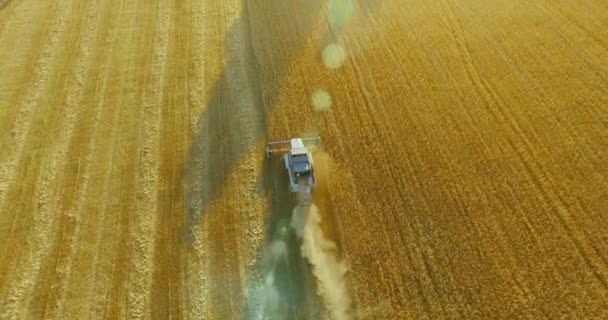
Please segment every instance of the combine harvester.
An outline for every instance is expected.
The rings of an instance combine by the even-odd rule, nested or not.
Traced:
[[[290,192],[298,193],[299,202],[303,204],[310,204],[312,197],[312,193],[316,187],[317,182],[314,174],[313,163],[313,159],[309,148],[320,146],[321,140],[319,137],[313,137],[311,138],[294,138],[290,140],[282,141],[276,141],[268,143],[266,149],[266,154],[268,158],[277,153],[282,154],[282,158],[289,177],[289,188]]]

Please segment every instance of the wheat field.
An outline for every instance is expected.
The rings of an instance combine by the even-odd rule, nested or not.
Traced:
[[[608,319],[608,2],[600,0],[569,1],[443,0],[274,0],[60,1],[0,0],[0,319],[530,319]],[[319,135],[323,149],[315,153],[318,186],[311,207],[301,207],[287,189],[287,179],[279,159],[265,159],[265,144],[271,140]]]

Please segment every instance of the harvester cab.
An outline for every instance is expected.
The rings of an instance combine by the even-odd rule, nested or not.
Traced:
[[[311,195],[316,187],[317,182],[314,174],[313,161],[311,153],[311,149],[320,146],[321,141],[319,137],[313,137],[311,138],[295,138],[290,140],[270,142],[266,148],[266,154],[268,158],[275,154],[282,154],[283,162],[289,177],[289,191],[298,193],[300,201],[307,204],[311,201]]]

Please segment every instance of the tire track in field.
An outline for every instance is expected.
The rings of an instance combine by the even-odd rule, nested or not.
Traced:
[[[127,299],[129,307],[128,314],[131,319],[139,319],[149,316],[147,312],[150,307],[150,293],[153,278],[154,258],[154,240],[156,233],[156,223],[158,211],[158,199],[159,183],[158,178],[160,162],[160,149],[161,105],[163,101],[166,63],[170,32],[172,28],[171,18],[173,2],[167,3],[163,1],[158,9],[157,23],[155,29],[158,36],[155,40],[152,52],[152,63],[149,76],[148,87],[144,90],[142,117],[144,122],[140,138],[141,144],[140,165],[137,176],[137,185],[141,186],[136,198],[135,225],[129,239],[131,245],[128,286],[129,290]]]
[[[527,173],[529,179],[537,188],[539,195],[548,206],[556,213],[559,220],[555,229],[561,230],[560,234],[566,234],[582,259],[593,271],[595,277],[601,286],[608,288],[608,270],[602,262],[599,254],[589,247],[588,239],[578,227],[571,213],[546,170],[540,166],[538,156],[534,151],[534,146],[522,128],[523,118],[517,117],[516,113],[508,112],[508,106],[504,99],[482,75],[474,63],[467,43],[463,36],[464,31],[454,16],[452,8],[445,10],[451,25],[456,26],[458,32],[453,32],[454,38],[458,40],[461,50],[467,61],[469,78],[483,98],[491,105],[498,105],[497,111],[489,110],[498,123],[507,123],[505,129],[511,131],[513,136],[519,136],[521,141],[512,139],[511,135],[507,135],[509,143],[520,159],[520,163]]]
[[[597,266],[597,275],[606,287],[606,274],[602,278],[601,273],[606,273],[606,269],[601,267],[606,265],[606,258],[602,256],[601,252],[593,243],[598,240],[593,238],[590,234],[601,234],[601,228],[594,224],[593,216],[578,203],[574,204],[568,202],[568,195],[574,191],[563,190],[561,184],[551,175],[550,167],[546,167],[541,163],[542,157],[534,152],[535,146],[541,142],[536,140],[524,140],[529,146],[529,151],[534,160],[531,165],[539,164],[538,171],[541,176],[541,180],[549,187],[549,193],[552,193],[559,205],[564,210],[565,218],[571,220],[570,224],[574,226],[572,229],[575,239],[583,239],[582,248],[589,246],[588,250],[592,250],[592,252],[587,254],[590,258],[582,257],[586,260],[594,261]],[[527,120],[531,115],[523,110],[514,109],[511,113],[513,116],[513,123],[521,123],[521,135],[526,134],[533,137],[542,136],[543,133],[536,129],[536,125]],[[547,112],[545,117],[553,119],[555,125],[561,128],[571,136],[575,136],[578,141],[582,141],[573,126],[563,126],[556,116],[553,112]],[[504,105],[518,105],[517,101],[509,101],[510,96],[508,91],[499,86],[495,86],[496,96]],[[582,170],[585,172],[595,172],[603,178],[606,176],[596,169],[593,162],[589,162],[589,169]],[[528,70],[519,70],[524,75],[530,77]],[[556,135],[552,137],[544,143],[550,144],[552,140],[557,139]],[[586,214],[583,216],[573,216],[577,211]],[[554,12],[547,15],[552,17],[561,15]],[[535,81],[529,80],[532,86],[538,87]],[[560,34],[564,41],[568,41],[564,34]],[[587,61],[586,57],[580,56],[581,61]],[[593,156],[593,152],[589,149],[588,155]],[[564,16],[562,20],[569,21],[568,17]],[[540,92],[547,95],[541,86]],[[589,73],[589,76],[595,76],[595,73]],[[559,61],[556,61],[554,65],[559,65]],[[542,60],[537,62],[542,66]],[[544,101],[540,102],[546,108]],[[581,147],[587,146],[582,142]],[[544,6],[538,6],[543,10],[544,10]],[[554,7],[559,10],[559,5]],[[597,38],[591,37],[596,42]],[[488,87],[492,84],[488,82]],[[534,134],[529,134],[530,130]],[[574,208],[579,210],[573,211]],[[575,52],[579,53],[579,49]]]
[[[29,302],[32,297],[35,281],[41,269],[44,255],[48,253],[50,245],[47,241],[52,230],[54,213],[51,207],[56,200],[53,191],[53,182],[58,177],[57,168],[64,161],[65,151],[67,147],[67,140],[65,136],[69,137],[70,132],[64,131],[62,136],[63,146],[60,142],[58,149],[60,154],[52,154],[45,165],[43,173],[39,178],[35,192],[38,206],[33,218],[32,235],[32,241],[26,244],[28,255],[11,273],[16,275],[15,283],[9,285],[8,301],[3,304],[2,318],[18,318],[24,316],[30,307]],[[69,6],[60,6],[57,20],[50,34],[49,41],[43,53],[43,58],[38,64],[41,74],[26,102],[25,110],[19,113],[21,117],[17,120],[18,124],[26,121],[24,118],[32,114],[33,108],[44,93],[43,85],[49,75],[49,71],[58,51],[58,45],[66,29],[66,21],[73,7]],[[16,154],[21,155],[26,139],[27,129],[18,131],[17,146]],[[6,198],[0,195],[0,206]],[[17,171],[9,165],[12,173]]]
[[[415,280],[416,285],[409,288],[398,287],[393,283],[403,283],[407,274],[379,264],[375,267],[382,275],[381,284],[376,287],[384,291],[386,287],[394,294],[392,302],[402,303],[409,299],[420,299],[424,312],[431,314],[440,314],[444,317],[448,316],[442,302],[431,298],[439,295],[440,287],[429,262],[432,256],[424,244],[425,237],[414,241],[406,241],[406,235],[414,233],[421,221],[416,218],[405,220],[399,215],[386,214],[386,211],[369,208],[371,217],[375,216],[383,227],[380,228],[384,238],[383,244],[389,245],[387,251],[383,253],[379,250],[375,254],[380,261],[393,261],[398,259],[396,255],[400,252],[405,251],[409,268],[418,275]],[[357,80],[357,94],[354,98],[353,105],[358,105],[357,100],[361,100],[363,112],[353,112],[359,119],[362,128],[367,128],[375,133],[371,136],[367,133],[360,137],[371,150],[398,150],[393,133],[388,127],[391,118],[387,112],[387,103],[374,81],[366,80],[372,77],[374,73],[369,69],[367,61],[353,57],[352,74]],[[404,192],[405,186],[402,179],[393,172],[397,171],[378,156],[372,160],[373,168],[368,169],[380,175],[385,175],[387,179],[383,180],[384,186],[387,190],[397,190],[393,193],[384,195],[385,206],[389,206],[393,212],[411,212],[412,210],[405,201],[407,197]],[[422,196],[421,207],[430,212],[429,200]],[[363,51],[356,38],[351,43],[356,47],[355,51]],[[407,156],[405,161],[398,159],[396,163],[412,163],[412,159]],[[401,230],[396,230],[387,226],[402,225]],[[409,166],[398,171],[403,172],[411,171]],[[408,119],[417,119],[416,115],[409,114]],[[367,198],[372,194],[365,191],[368,195],[363,198]],[[400,118],[393,115],[392,119]]]
[[[398,272],[394,269],[378,264],[376,269],[381,275],[381,284],[375,287],[383,291],[392,293],[390,307],[402,307],[407,300],[420,299],[426,312],[433,310],[439,313],[445,312],[443,304],[433,301],[432,297],[439,296],[440,282],[435,278],[432,266],[434,258],[432,250],[425,250],[426,246],[424,242],[429,241],[429,236],[423,237],[422,241],[407,241],[408,234],[414,233],[419,226],[420,222],[417,218],[403,220],[403,215],[386,214],[384,211],[370,210],[369,215],[378,217],[385,227],[380,229],[388,248],[389,259],[378,259],[382,261],[391,261],[404,258],[396,255],[400,252],[405,252],[408,268],[414,269],[417,274],[422,274],[412,286],[404,287],[396,285],[410,279],[405,278],[410,272]],[[379,149],[398,150],[393,141],[398,141],[387,127],[390,121],[386,114],[390,102],[383,98],[382,90],[374,85],[383,81],[370,81],[368,76],[374,74],[366,65],[381,65],[383,61],[378,61],[377,55],[370,55],[364,60],[353,60],[351,72],[356,75],[357,89],[350,92],[360,92],[353,102],[349,100],[346,104],[357,105],[357,98],[364,100],[365,112],[352,112],[360,118],[359,122],[364,124],[348,123],[347,127],[343,128],[346,132],[360,126],[366,129],[360,137],[371,150]],[[388,178],[382,183],[387,184],[387,189],[398,190],[394,195],[384,195],[385,199],[375,199],[394,212],[409,213],[413,210],[407,204],[408,195],[402,190],[408,189],[404,178],[394,172],[411,174],[412,169],[403,166],[398,170],[389,166],[381,157],[376,157],[369,164],[382,170],[373,172],[381,172]],[[409,157],[402,158],[397,155],[392,155],[394,163],[399,164],[413,162]],[[351,43],[355,45],[354,52],[363,52],[361,43],[355,36]],[[423,198],[422,206],[429,209],[427,199]],[[374,139],[375,136],[386,145],[381,147]],[[372,254],[381,258],[384,254],[379,250]],[[375,135],[369,135],[368,129],[376,130]],[[401,225],[401,230],[396,230],[390,226]],[[371,170],[365,168],[358,170],[353,168],[354,172]],[[398,79],[402,84],[407,77]],[[383,30],[372,26],[371,30]],[[403,117],[405,122],[412,116]],[[352,99],[349,93],[347,98]],[[401,121],[400,125],[405,126]],[[365,198],[369,198],[369,193]]]
[[[586,141],[584,136],[588,137],[588,131],[586,131],[587,135],[585,135],[572,124],[569,119],[560,118],[559,114],[554,113],[549,111],[560,109],[559,103],[551,98],[545,83],[543,86],[542,78],[535,75],[525,68],[523,68],[518,64],[513,64],[513,67],[525,78],[525,82],[530,84],[530,87],[550,99],[543,99],[535,98],[535,102],[541,105],[545,116],[553,120],[555,125],[559,127],[561,131],[573,137],[578,141]],[[593,149],[586,145],[581,143],[579,148],[584,148],[584,154],[577,150],[577,154],[585,163],[586,168],[581,171],[585,172],[596,171],[605,178],[601,171],[596,170],[596,166],[602,162],[594,153]],[[501,49],[492,33],[483,33],[484,38],[489,43],[493,43],[494,48],[504,57],[514,57]],[[465,20],[469,20],[474,18],[475,13],[479,15],[481,14],[473,11],[461,4],[459,8],[461,12],[466,11],[468,15]],[[539,65],[543,65],[543,61],[549,61],[546,59],[554,58],[551,54],[540,58],[535,55],[530,57]],[[558,65],[560,60],[556,59],[550,62],[551,65]],[[494,19],[495,24],[492,25],[493,28],[501,27]],[[602,82],[598,80],[595,84],[599,84]],[[581,59],[586,60],[584,57],[579,55]],[[550,16],[557,16],[554,14],[547,14]],[[542,5],[537,8],[544,9]],[[540,133],[535,130],[535,135]],[[565,37],[563,41],[568,41]],[[534,130],[533,126],[529,126]],[[587,156],[591,158],[587,160]],[[573,162],[575,159],[569,160]],[[530,116],[530,113],[525,114]],[[591,73],[588,75],[595,75]]]
[[[512,277],[510,277],[505,281],[511,281],[511,278],[516,279],[513,285],[514,291],[521,290],[520,292],[524,292],[526,293],[516,294],[522,298],[519,302],[523,305],[527,303],[530,291],[526,284],[526,282],[521,280],[526,278],[521,277],[519,273],[515,272]],[[496,267],[503,265],[502,258],[506,259],[516,268],[518,264],[514,261],[516,257],[512,254],[507,253],[504,257],[494,257]],[[474,195],[461,190],[455,193],[458,198],[475,198],[480,197],[479,194],[486,196],[481,191],[477,191],[480,193]],[[493,229],[497,227],[500,228],[502,224],[490,224],[489,227]],[[500,239],[498,243],[503,244],[503,239]],[[450,163],[447,159],[444,163]],[[508,247],[503,246],[503,250]],[[513,270],[511,267],[509,270]],[[470,215],[471,213],[467,214]]]
[[[528,305],[530,299],[533,295],[532,286],[534,285],[534,281],[530,281],[522,276],[521,269],[522,269],[521,260],[520,258],[518,263],[517,256],[514,251],[521,239],[512,239],[507,242],[507,247],[504,246],[504,238],[509,236],[504,236],[498,239],[498,242],[503,246],[502,249],[505,254],[503,257],[494,257],[495,265],[498,266],[503,264],[506,262],[501,262],[501,258],[507,258],[506,263],[512,264],[509,268],[512,272],[511,276],[506,278],[506,282],[507,280],[515,290],[520,290],[520,292],[515,295],[521,305]],[[480,196],[486,198],[487,194],[483,193],[481,190],[477,190],[478,195],[474,195],[468,194],[459,187],[458,194],[460,198],[478,197]],[[502,222],[489,225],[490,228],[498,228],[497,231],[500,234],[509,234],[507,233],[502,233],[503,225],[508,222],[501,218]],[[495,50],[500,50],[500,47],[498,43],[493,43],[494,38],[485,37],[488,44],[493,44]],[[524,101],[519,102],[513,101],[503,101],[508,105],[512,106],[521,104],[526,102]],[[525,220],[528,226],[534,228],[529,223],[529,218],[531,218],[524,214],[519,216]],[[535,237],[535,241],[537,241],[538,247],[544,250],[544,246],[538,242],[536,231],[531,233]],[[518,72],[527,75],[527,70],[518,68]],[[476,18],[473,16],[469,16],[463,21],[469,21]],[[517,114],[517,109],[512,109],[512,114]],[[566,278],[560,271],[560,278],[567,279]],[[508,210],[508,208],[503,205],[501,210]],[[522,124],[525,124],[525,119],[520,118]],[[532,86],[534,81],[530,80],[523,83],[530,82]],[[517,67],[518,63],[513,63],[513,67]],[[502,53],[503,58],[509,56]],[[497,189],[501,189],[499,185],[495,185]],[[467,32],[461,31],[462,34],[468,34]],[[459,91],[459,95],[463,96],[463,93]],[[558,282],[558,286],[561,286],[562,282]],[[454,11],[456,9],[449,9],[450,11]],[[501,88],[500,85],[495,88]],[[506,88],[512,86],[503,86]],[[530,136],[534,137],[536,133]],[[555,268],[553,261],[552,263],[553,267]],[[444,21],[445,24],[450,22]],[[504,199],[501,194],[500,198]],[[459,9],[467,9],[463,7]],[[539,65],[543,65],[539,61]],[[505,218],[509,218],[506,214]],[[546,231],[550,233],[554,231]],[[554,270],[559,271],[559,268]],[[561,279],[556,277],[556,280]],[[483,24],[487,26],[489,24]],[[456,32],[453,29],[452,32]],[[545,251],[544,254],[548,254]],[[489,309],[488,312],[492,312]]]
[[[453,39],[459,44],[459,49],[465,61],[467,61],[466,68],[469,79],[479,93],[486,101],[488,106],[495,105],[499,106],[498,111],[493,111],[490,107],[488,110],[497,123],[504,123],[508,126],[506,130],[510,129],[514,134],[506,136],[511,148],[516,152],[520,159],[520,164],[528,171],[528,176],[537,188],[546,204],[559,212],[566,209],[566,207],[562,200],[558,200],[560,196],[551,190],[549,180],[546,180],[548,176],[545,170],[537,166],[538,162],[538,157],[534,151],[533,145],[522,127],[526,120],[516,117],[517,113],[513,112],[508,112],[508,104],[491,85],[478,68],[471,56],[471,50],[464,35],[466,34],[460,22],[456,17],[454,8],[448,6],[442,10],[447,20],[446,23],[451,30]],[[577,232],[576,228],[570,228],[567,224],[561,221],[562,227],[571,238],[579,251],[582,249],[577,240],[581,237],[573,237],[570,232]],[[520,144],[510,136],[518,136],[522,138]],[[524,148],[518,147],[520,145],[526,146]],[[561,215],[568,213],[564,211]],[[600,276],[599,281],[603,280]],[[529,161],[531,156],[532,161]],[[541,183],[547,181],[548,183]]]
[[[387,150],[397,150],[398,146],[394,144],[394,141],[398,141],[397,136],[408,136],[407,132],[401,132],[404,127],[414,126],[418,123],[424,123],[424,121],[414,113],[410,112],[406,108],[407,118],[414,120],[406,126],[401,123],[397,125],[388,120],[389,118],[385,116],[385,123],[382,127],[386,128],[385,133],[387,136]],[[382,42],[385,47],[392,65],[398,65],[403,61],[407,60],[399,50],[394,50],[394,44],[387,42],[385,38],[382,38],[383,42]],[[466,121],[470,124],[472,129],[476,132],[485,154],[492,151],[484,140],[477,127],[475,122],[471,121],[471,116],[465,108],[460,108],[466,116]],[[396,190],[403,190],[407,186],[405,181],[410,180],[416,181],[416,187],[421,189],[422,185],[415,177],[414,173],[412,172],[413,165],[411,157],[407,156],[408,168],[410,177],[400,180]],[[454,207],[456,211],[464,215],[470,214],[470,210],[467,208],[460,205],[450,192],[450,198],[454,203]],[[464,308],[461,310],[447,310],[455,312],[454,316],[471,317],[470,308]],[[457,290],[457,285],[452,277],[450,277],[449,285],[444,283],[443,287],[440,283],[437,287],[440,291],[444,287],[449,286],[448,290]],[[451,76],[444,67],[435,60],[433,64],[437,69],[442,71],[442,75],[446,77]],[[400,69],[398,72],[402,79],[407,79],[410,84],[415,83],[409,74]],[[483,228],[479,224],[472,220],[468,226],[469,230],[482,230]],[[429,202],[425,197],[422,197],[425,211],[430,212],[432,211],[432,207]],[[452,297],[452,296],[442,302],[443,305],[451,305],[455,303],[452,299],[458,300],[462,297]],[[374,89],[374,91],[379,98],[385,102],[389,102],[382,95],[378,95],[381,91]],[[379,114],[389,114],[390,108],[384,108],[384,106]],[[407,199],[407,195],[401,194],[401,199]],[[430,259],[433,259],[433,254],[428,252],[425,255],[429,254]],[[422,243],[421,247],[424,248],[429,246],[427,244]],[[438,101],[433,103],[435,107],[441,102]],[[417,41],[420,41],[419,36],[415,35]],[[381,103],[380,106],[390,105],[385,103]],[[415,156],[416,160],[421,161],[417,156]],[[425,135],[432,135],[428,131]],[[455,83],[453,79],[449,80],[453,83]],[[463,93],[459,91],[459,95],[463,95]],[[403,163],[400,160],[395,163]],[[410,230],[416,230],[416,225],[415,227]],[[424,47],[425,51],[430,49]],[[428,260],[425,256],[424,261]],[[436,263],[430,263],[431,266]],[[459,89],[456,85],[455,89]],[[425,241],[429,241],[427,237]],[[374,80],[369,83],[374,83]],[[437,258],[444,258],[440,256]],[[416,130],[421,130],[420,128]]]
[[[432,279],[437,292],[433,295],[440,297],[440,304],[446,312],[450,312],[449,316],[471,317],[471,310],[468,308],[457,310],[447,307],[456,303],[457,299],[461,301],[462,297],[442,294],[444,290],[457,290],[458,286],[453,277],[449,277],[441,279]],[[424,266],[430,276],[436,273],[433,266],[439,264],[445,257],[425,248],[429,248],[432,240],[442,236],[439,234],[435,234],[430,237],[427,236],[421,237],[420,245]],[[407,133],[402,132],[404,125],[397,125],[388,120],[391,118],[384,116],[384,124],[379,127],[386,128],[385,133],[387,136],[387,150],[397,150],[398,146],[393,143],[393,141],[398,141],[397,136],[407,136]],[[384,103],[374,104],[381,106],[379,114],[384,115],[390,114],[391,109],[382,107],[390,105],[389,101],[374,85],[375,81],[370,81],[372,87],[376,95]],[[394,66],[399,64],[397,57],[398,55],[403,62],[405,58],[401,57],[401,52],[393,49],[394,45],[385,41],[383,42]],[[398,176],[392,175],[398,183],[394,190],[404,190],[407,185],[404,178],[399,179]],[[462,214],[469,215],[469,208],[463,207],[455,200],[455,208]],[[475,221],[470,221],[469,230],[483,230],[479,223]],[[433,207],[425,197],[421,197],[426,211],[431,212]],[[423,123],[425,122],[407,110],[408,118],[417,119],[410,125],[415,125],[416,122]],[[398,74],[412,83],[412,79],[407,72],[400,70]],[[439,70],[443,71],[443,76],[451,76],[442,65],[433,64]],[[491,151],[480,135],[479,138],[484,150]],[[420,223],[418,218],[410,232],[412,232],[417,229],[416,224]],[[407,194],[400,191],[401,199],[407,199]],[[438,101],[433,103],[434,107],[438,106],[442,102]],[[407,222],[401,219],[397,219],[401,225]],[[470,122],[470,117],[465,110],[466,117]],[[432,136],[433,132],[427,132],[428,136]],[[478,131],[473,123],[472,128]],[[419,188],[423,185],[417,183]],[[441,159],[438,154],[436,159]],[[396,161],[396,163],[402,163],[402,161]],[[411,163],[412,159],[406,161]],[[446,159],[445,163],[450,163]]]
[[[491,210],[496,208],[495,206],[490,208],[491,207],[486,207],[489,209],[480,209],[470,208],[472,207],[467,208],[465,207],[473,205],[471,203],[472,201],[474,205],[474,201],[480,198],[482,199],[482,202],[490,203],[491,204],[493,200],[495,204],[496,200],[491,197],[491,193],[481,193],[485,190],[479,190],[476,186],[471,188],[466,186],[462,187],[457,184],[460,181],[454,181],[457,182],[457,183],[451,182],[453,183],[452,187],[461,188],[465,189],[463,190],[457,190],[457,191],[453,193],[454,200],[452,201],[445,199],[446,202],[450,202],[458,205],[467,210],[468,212],[466,216],[470,217],[474,217],[476,218],[474,219],[469,219],[471,220],[475,220],[483,222],[483,217],[475,216],[480,214],[485,212],[479,210]],[[474,276],[474,278],[470,279],[476,282],[481,280],[481,281],[485,280],[482,278],[486,277],[491,274],[492,271],[497,269],[498,268],[503,268],[501,271],[505,272],[503,278],[504,277],[507,278],[510,276],[509,272],[506,272],[504,270],[508,271],[512,270],[510,265],[508,264],[504,264],[500,261],[508,261],[508,257],[506,256],[501,256],[491,252],[489,249],[499,250],[506,247],[494,246],[495,241],[501,241],[504,239],[498,239],[500,240],[493,239],[490,237],[485,237],[481,237],[476,239],[470,244],[476,244],[476,242],[480,244],[482,249],[482,250],[486,251],[487,257],[495,259],[497,263],[491,264],[489,270],[485,271],[484,269],[484,272]],[[397,137],[408,137],[407,133],[408,131],[403,127],[408,127],[399,122],[399,124],[395,123],[392,127],[385,127],[384,125],[381,127],[385,128],[384,132],[392,132],[397,133]],[[535,201],[533,200],[537,197],[533,194],[526,197],[525,193],[523,198],[524,202],[521,205],[528,208],[527,212],[522,212],[522,214],[530,216],[534,216],[534,211],[533,207],[530,206],[529,202],[527,203],[526,204],[525,200],[530,201]],[[486,314],[486,312],[490,312],[489,314],[497,309],[498,309],[497,305],[487,304],[487,306],[484,306],[482,310],[483,314]],[[526,273],[519,272],[519,273],[515,273],[516,277],[519,274],[521,279],[522,278],[529,281],[532,277],[528,274],[526,277]],[[535,288],[531,288],[532,292],[531,293],[531,297],[529,297],[533,299],[536,298],[540,298],[540,295],[545,293],[535,292],[534,291]],[[508,290],[514,292],[509,292],[507,293],[512,295],[510,296],[515,296],[519,294],[519,289],[521,289],[522,288],[513,287],[515,288]],[[484,291],[483,291],[476,297],[483,298],[487,298],[483,296],[486,296],[493,293],[494,292],[490,293],[484,287]],[[447,164],[455,163],[456,162],[454,160],[446,159],[439,159],[437,160],[441,161],[444,165]],[[436,131],[438,132],[434,134],[440,133],[449,134],[450,130],[447,129],[449,128],[441,128],[443,129]],[[478,50],[476,53],[475,51],[473,57],[477,59],[478,62],[480,58],[481,57],[485,56],[478,53],[480,53]],[[455,289],[455,293],[458,294],[462,295],[463,292],[461,288],[456,287]],[[594,280],[592,275],[584,282],[589,283],[593,283]],[[506,211],[502,210],[498,210],[497,213],[502,212],[507,213],[507,215],[511,214],[508,210],[508,205]],[[473,311],[475,312],[479,312],[479,306],[477,306],[473,305]],[[435,211],[440,209],[441,208],[434,205],[430,208]],[[557,292],[561,292],[570,294],[573,292],[564,291],[557,289],[559,290],[554,290]],[[391,148],[389,143],[387,150],[399,150],[399,148]],[[584,293],[579,296],[577,295],[578,298],[583,297],[584,300],[586,295]],[[457,169],[459,168],[455,166],[453,167],[445,167],[443,168]],[[496,290],[500,290],[500,286],[498,286],[491,288]],[[510,87],[512,86],[504,85],[500,88],[505,88],[505,89]],[[489,230],[496,230],[496,228],[494,227],[487,230],[491,233],[493,232]],[[439,236],[435,237],[432,237],[438,241],[441,240]],[[464,308],[463,304],[458,304],[459,309],[460,308]],[[437,138],[435,142],[445,142],[446,140],[442,141],[438,139]],[[531,267],[532,268],[536,269],[537,265],[532,264]],[[476,195],[475,192],[470,192],[470,189],[474,189],[474,191],[478,191]],[[532,272],[532,270],[525,270],[524,268],[523,272]],[[521,261],[526,258],[518,257],[520,262]],[[512,301],[515,302],[517,306],[520,303],[516,300]],[[392,170],[401,171],[403,170],[398,170],[399,167],[397,167]],[[440,260],[438,264],[437,262],[437,266],[441,267],[441,263]],[[383,83],[380,81],[375,81],[371,83]],[[450,272],[450,270],[444,270],[446,271],[442,271],[442,273]],[[489,244],[487,241],[483,241],[484,238],[490,241]],[[430,104],[429,108],[434,107],[436,107],[431,104]],[[448,59],[453,58],[453,54],[452,56],[448,56]],[[466,128],[462,130],[471,130],[465,126],[465,127]],[[399,161],[395,161],[396,165],[397,164],[401,163]],[[501,154],[499,153],[495,153],[494,156],[497,157],[497,154]],[[519,173],[515,171],[511,173],[513,173],[516,177],[515,173]],[[545,221],[541,221],[542,224],[540,225],[545,224]],[[582,121],[582,119],[578,118],[576,118],[577,120]],[[403,146],[400,146],[402,151],[403,150],[404,150]],[[389,141],[393,141],[394,139],[390,138],[392,139],[388,139]],[[494,226],[497,224],[490,224],[488,225]],[[540,245],[548,246],[545,242],[544,244]],[[516,188],[521,187],[521,186],[520,186],[515,185]],[[514,228],[510,230],[513,230],[518,231],[516,230],[518,229]],[[440,287],[443,287],[445,285],[440,284]],[[400,97],[405,97],[409,98],[409,96],[402,96]],[[473,160],[477,160],[475,159],[468,159],[469,161]],[[432,89],[428,88],[431,89],[427,92],[432,92]],[[435,79],[440,82],[441,84],[440,79]],[[412,140],[416,138],[411,136]],[[440,103],[443,101],[436,100]],[[500,230],[498,235],[495,236],[500,236]],[[480,235],[483,235],[483,233],[479,232]],[[450,106],[446,104],[446,108]],[[430,140],[429,143],[433,142],[434,141]],[[452,142],[458,141],[456,140],[452,140]],[[531,161],[528,157],[527,161]],[[468,188],[469,192],[465,192]],[[403,29],[398,31],[403,32]],[[441,110],[434,110],[437,111],[441,112]],[[392,124],[389,121],[388,125]],[[424,189],[419,191],[424,192]],[[545,220],[543,219],[542,218],[542,214],[541,216],[541,220]],[[481,226],[485,225],[482,222]],[[435,296],[430,298],[435,299]],[[442,188],[438,188],[438,193],[440,189]],[[449,190],[447,187],[445,191]],[[516,279],[516,281],[514,282],[516,282],[520,279]],[[501,160],[499,157],[498,162]],[[483,43],[485,41],[479,41]],[[403,61],[407,61],[404,58]],[[553,65],[559,65],[557,63]],[[529,132],[527,136],[530,136]],[[478,149],[481,146],[477,146]],[[408,153],[412,151],[408,150]],[[482,156],[478,154],[477,154],[477,156]],[[491,159],[485,159],[486,161]],[[472,178],[471,181],[475,181]],[[497,227],[500,227],[499,223]],[[441,225],[437,226],[441,228]],[[565,265],[560,266],[563,268],[564,266]],[[530,300],[528,300],[528,303],[530,303]],[[460,31],[464,34],[465,32]],[[450,92],[447,93],[449,96]],[[599,295],[595,297],[600,297]],[[422,91],[426,91],[424,90],[419,90]],[[369,80],[365,81],[369,82]],[[426,88],[422,88],[420,89],[424,89]],[[583,94],[582,92],[579,94]],[[443,102],[445,103],[445,99]],[[397,106],[393,106],[391,107],[395,107]],[[398,112],[402,112],[404,111],[400,111]],[[455,131],[455,133],[457,132],[459,131]],[[450,193],[452,193],[451,191],[450,189]],[[434,245],[430,247],[434,247]],[[589,268],[585,268],[583,269],[587,269]],[[497,283],[500,281],[496,281]],[[496,303],[498,304],[498,300]],[[511,102],[512,104],[512,101],[508,101]],[[583,266],[584,268],[584,265],[580,265]],[[508,281],[507,279],[504,280]],[[443,41],[440,42],[443,43]],[[433,132],[430,133],[433,134]],[[452,197],[452,195],[449,196]],[[452,223],[454,223],[453,220]],[[486,24],[481,24],[484,25]],[[480,48],[475,48],[478,49]],[[429,56],[431,55],[430,53]],[[413,69],[415,68],[410,68]],[[494,87],[497,88],[499,87]],[[439,115],[434,115],[437,116]],[[440,150],[442,149],[437,149]],[[437,154],[440,155],[442,154]],[[449,182],[451,181],[446,181]],[[514,200],[516,199],[511,199]],[[434,216],[433,219],[435,218]],[[455,220],[457,219],[452,219]],[[569,247],[571,246],[566,246]],[[529,251],[529,246],[528,249]],[[440,297],[442,296],[437,296]]]

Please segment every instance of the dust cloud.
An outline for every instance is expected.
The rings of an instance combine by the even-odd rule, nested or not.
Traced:
[[[319,294],[327,303],[327,307],[336,320],[350,319],[352,301],[346,285],[345,274],[347,268],[345,263],[337,258],[337,248],[335,243],[326,238],[321,227],[321,218],[317,207],[313,204],[309,205],[298,205],[293,211],[292,224],[297,236],[302,239],[302,256],[312,265],[313,273],[320,283]]]
[[[301,307],[310,308],[309,302],[304,301],[306,294],[294,295],[296,291],[303,290],[302,285],[307,286],[309,282],[308,277],[300,272],[311,273],[318,285],[316,294],[324,303],[327,312],[331,315],[331,319],[339,320],[352,319],[356,312],[352,306],[351,296],[347,286],[345,276],[347,269],[346,263],[340,259],[337,245],[324,233],[322,217],[326,206],[323,195],[328,192],[326,183],[331,171],[334,167],[330,156],[321,150],[315,150],[315,165],[318,184],[316,190],[316,204],[285,202],[292,204],[284,209],[291,210],[291,216],[282,217],[271,226],[270,240],[263,248],[261,277],[256,285],[248,290],[248,315],[245,319],[283,319],[286,313],[295,310],[289,305],[295,302]],[[298,268],[298,259],[309,267]],[[304,312],[315,313],[312,308]],[[296,284],[301,279],[300,285]]]
[[[248,301],[252,307],[251,314],[247,319],[277,319],[280,313],[280,306],[285,303],[281,297],[275,278],[275,273],[278,263],[282,262],[287,263],[287,246],[285,242],[280,240],[276,240],[267,246],[265,251],[264,262],[270,268],[263,274],[263,281],[259,287],[252,288]]]

